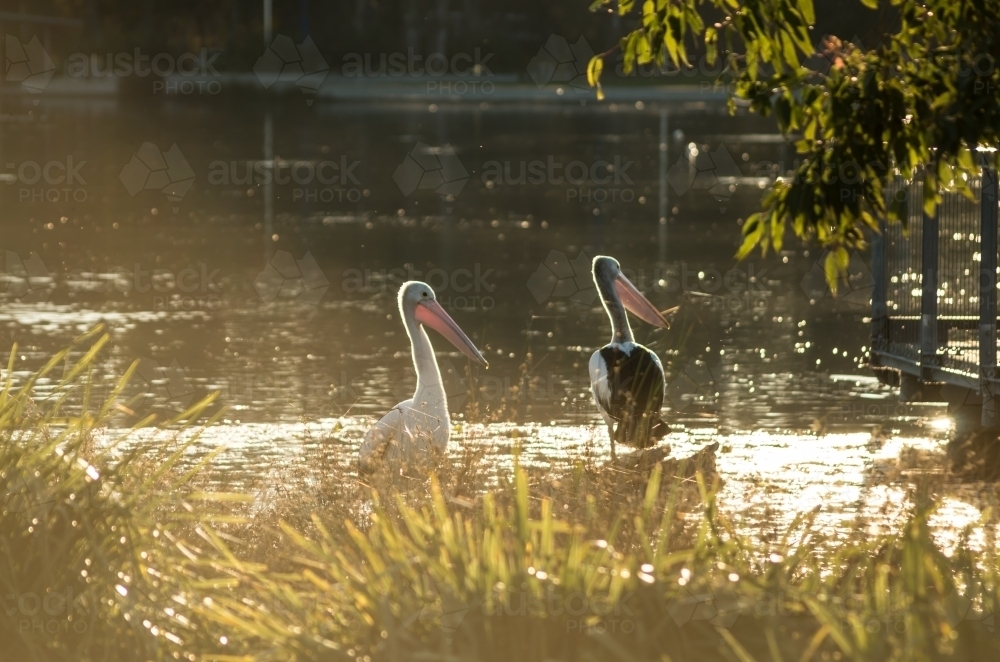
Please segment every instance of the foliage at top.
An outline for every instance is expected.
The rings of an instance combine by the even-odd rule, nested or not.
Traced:
[[[866,49],[828,34],[817,40],[813,0],[645,0],[618,0],[620,15],[640,15],[640,24],[620,41],[626,74],[637,64],[689,66],[694,54],[703,51],[710,66],[721,56],[735,80],[735,96],[729,100],[731,113],[739,102],[763,116],[774,116],[782,133],[793,143],[802,160],[792,176],[776,183],[763,199],[761,211],[751,216],[743,226],[744,241],[737,255],[742,259],[755,248],[781,250],[789,225],[798,238],[820,243],[831,250],[825,269],[831,282],[846,269],[850,249],[863,248],[866,229],[877,232],[880,218],[906,222],[907,200],[885,201],[885,187],[892,176],[924,172],[923,211],[933,215],[943,190],[955,190],[972,197],[968,182],[979,173],[982,155],[995,168],[1000,127],[1000,34],[1000,0],[888,0],[880,8],[894,26],[874,48]],[[599,93],[604,53],[591,60],[587,76]],[[879,0],[861,0],[870,9],[879,10]],[[595,0],[592,10],[611,4],[611,0]]]

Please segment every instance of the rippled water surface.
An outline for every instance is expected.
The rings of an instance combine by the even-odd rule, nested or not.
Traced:
[[[776,139],[770,122],[704,104],[557,107],[291,104],[252,111],[237,103],[141,105],[118,100],[17,102],[5,98],[0,133],[4,265],[0,346],[18,345],[17,377],[23,375],[94,324],[104,323],[113,337],[96,378],[107,387],[138,359],[136,414],[170,415],[204,394],[219,390],[223,419],[203,435],[196,452],[225,444],[217,465],[228,481],[270,475],[282,482],[311,447],[349,464],[369,419],[410,395],[415,382],[394,299],[400,280],[413,277],[431,282],[444,306],[490,358],[490,370],[467,369],[466,360],[434,337],[460,434],[452,445],[487,444],[500,464],[511,463],[514,438],[526,463],[558,467],[585,453],[604,458],[608,440],[591,401],[585,363],[611,332],[589,283],[589,258],[600,253],[616,256],[632,280],[661,308],[681,306],[668,333],[635,322],[636,338],[655,350],[667,366],[669,443],[679,457],[716,441],[726,506],[764,524],[788,522],[794,512],[821,506],[820,523],[834,531],[892,519],[884,504],[902,505],[906,479],[888,479],[905,447],[935,455],[949,434],[938,407],[902,404],[863,367],[868,330],[865,284],[835,299],[817,279],[819,252],[798,245],[766,259],[733,260],[741,225],[777,172],[791,167],[792,151]],[[979,512],[956,492],[939,512],[943,530],[956,530]],[[447,171],[452,188],[434,190],[443,180],[421,179],[434,160],[451,158],[462,164]],[[278,171],[272,184],[247,175]],[[54,180],[75,166],[73,182]]]

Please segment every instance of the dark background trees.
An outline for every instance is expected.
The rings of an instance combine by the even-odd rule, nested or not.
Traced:
[[[525,66],[551,33],[575,40],[582,34],[597,52],[611,46],[633,26],[632,21],[612,13],[589,13],[586,2],[540,2],[528,0],[347,0],[326,3],[314,0],[273,0],[273,32],[300,40],[310,35],[335,72],[347,53],[389,53],[413,48],[418,54],[470,52],[477,47],[493,55],[488,64],[494,73],[524,73]],[[197,52],[203,48],[222,53],[217,61],[224,70],[248,70],[260,55],[263,41],[263,0],[225,0],[210,3],[193,0],[5,0],[0,3],[0,12],[80,19],[77,27],[17,22],[8,17],[0,20],[1,31],[29,38],[37,33],[58,65],[74,52],[105,53],[141,49],[174,53]],[[817,33],[830,33],[867,42],[877,35],[878,15],[856,2],[817,2]]]

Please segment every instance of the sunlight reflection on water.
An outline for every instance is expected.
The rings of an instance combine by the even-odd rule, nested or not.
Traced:
[[[762,432],[721,435],[710,430],[675,431],[665,438],[675,458],[684,458],[713,442],[718,442],[717,471],[722,482],[718,502],[744,534],[780,536],[797,515],[817,508],[815,528],[829,539],[843,539],[859,529],[875,534],[899,529],[911,506],[905,467],[900,471],[901,456],[912,452],[943,458],[944,435],[895,436],[880,442],[867,433],[834,433],[822,435]],[[370,421],[364,417],[347,417],[306,423],[268,424],[220,424],[203,429],[189,453],[191,464],[221,446],[225,448],[213,461],[209,478],[227,489],[249,488],[266,502],[270,488],[278,484],[307,491],[313,482],[309,472],[334,469],[355,478],[357,450]],[[518,425],[508,424],[457,425],[448,450],[453,461],[459,461],[466,451],[483,452],[483,460],[499,473],[511,472],[517,455],[523,465],[560,473],[582,459],[600,464],[611,460],[605,430],[600,425]],[[980,550],[986,541],[978,522],[984,493],[973,485],[958,485],[943,496],[931,520],[937,539],[947,554],[956,546],[967,527],[972,528],[971,547]],[[142,444],[171,439],[175,433],[150,428],[133,432],[128,443]],[[180,433],[177,441],[195,433]],[[316,452],[323,458],[317,465]]]
[[[407,106],[336,104],[321,110],[282,108],[282,122],[250,106],[213,111],[175,105],[150,115],[135,108],[66,102],[26,122],[7,123],[2,138],[9,163],[69,155],[91,164],[86,205],[5,205],[5,250],[26,259],[35,253],[51,272],[40,290],[22,278],[16,287],[0,287],[0,349],[19,345],[12,381],[20,384],[75,338],[100,321],[112,336],[94,373],[94,401],[106,397],[135,360],[146,366],[125,395],[138,420],[153,412],[160,422],[214,391],[229,420],[201,431],[187,459],[191,464],[222,445],[207,477],[221,488],[251,490],[265,506],[276,490],[308,491],[325,470],[352,480],[356,451],[370,420],[413,393],[415,379],[389,273],[445,276],[438,293],[453,316],[490,357],[491,368],[462,379],[465,364],[435,339],[442,368],[455,367],[447,394],[465,397],[480,415],[507,423],[457,425],[450,451],[454,459],[478,448],[498,471],[511,471],[517,448],[523,463],[558,474],[580,459],[600,464],[609,458],[606,432],[595,416],[586,360],[609,336],[601,305],[530,287],[556,256],[571,260],[606,254],[619,257],[640,288],[663,308],[681,305],[669,334],[636,324],[637,339],[657,351],[666,369],[673,456],[681,458],[717,441],[722,506],[744,532],[780,531],[800,511],[819,506],[817,525],[833,537],[859,530],[884,530],[905,515],[912,474],[942,472],[941,447],[948,430],[932,424],[941,407],[904,403],[866,368],[869,310],[862,288],[854,300],[812,295],[809,284],[823,257],[814,247],[790,247],[767,259],[733,260],[744,219],[759,208],[760,189],[741,185],[724,204],[698,187],[676,196],[658,174],[662,143],[672,164],[686,143],[738,149],[744,176],[788,159],[785,142],[753,138],[775,131],[770,120],[693,108],[670,109],[674,141],[640,138],[660,125],[658,115],[587,109],[496,108],[430,115]],[[488,187],[474,175],[457,201],[402,193],[391,176],[417,140],[456,145],[471,173],[487,162],[520,162],[539,153],[564,162],[622,159],[631,166],[637,201],[627,205],[574,200],[558,185]],[[206,176],[217,159],[271,159],[278,153],[289,159],[342,158],[360,163],[365,196],[358,205],[297,200],[288,189],[271,199],[245,188],[214,185]],[[159,135],[184,136],[183,153],[199,177],[180,206],[169,210],[152,191],[129,196],[117,175],[143,142]],[[316,263],[327,286],[318,300],[299,301],[301,282],[273,300],[257,287],[277,251]],[[978,487],[948,485],[933,521],[948,546],[977,518]],[[144,429],[132,434],[131,443],[170,441],[176,433]],[[64,395],[53,375],[36,385],[37,401]],[[666,225],[654,203],[657,190],[671,197]],[[275,132],[270,156],[259,141],[265,130]],[[929,455],[931,469],[903,462]],[[454,406],[454,421],[474,408]],[[42,216],[60,219],[40,228]]]

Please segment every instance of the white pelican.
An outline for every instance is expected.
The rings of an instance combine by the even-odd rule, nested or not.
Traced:
[[[645,448],[653,445],[670,430],[660,416],[665,387],[663,367],[657,355],[634,340],[625,309],[656,327],[669,328],[669,324],[662,313],[657,310],[622,273],[618,262],[610,257],[598,256],[593,259],[593,278],[611,322],[613,336],[610,343],[594,353],[590,359],[589,370],[594,399],[608,427],[612,459],[616,460],[615,443],[619,442]]]
[[[413,398],[399,403],[379,420],[366,434],[360,450],[360,467],[366,471],[375,470],[382,462],[394,465],[428,459],[431,452],[443,453],[450,438],[450,421],[445,390],[432,345],[423,326],[429,326],[441,334],[463,353],[476,362],[488,367],[488,363],[472,342],[438,302],[432,289],[424,282],[408,281],[401,286],[398,296],[399,311],[411,343],[412,357],[417,379],[416,388]]]

